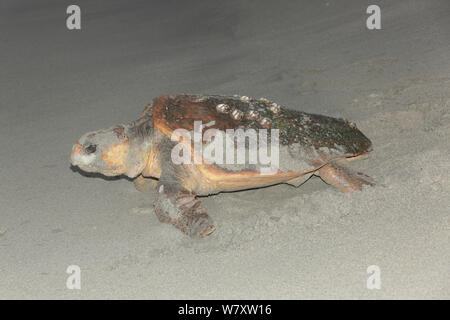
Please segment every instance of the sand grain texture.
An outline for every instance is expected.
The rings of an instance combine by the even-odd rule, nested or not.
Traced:
[[[366,1],[327,1],[265,2],[228,1],[215,4],[209,1],[174,2],[116,1],[78,1],[82,11],[82,31],[67,31],[64,21],[68,1],[2,1],[0,15],[0,200],[0,299],[9,298],[178,298],[199,299],[222,298],[351,298],[450,298],[449,268],[450,198],[450,73],[448,1],[370,1],[382,6],[382,31],[370,31],[365,28]],[[70,146],[85,132],[136,119],[152,97],[168,93],[242,94],[267,98],[300,110],[351,119],[373,141],[374,149],[369,159],[353,164],[379,182],[376,187],[351,194],[341,194],[315,177],[297,189],[286,185],[204,198],[205,206],[218,226],[214,234],[200,241],[189,239],[173,227],[159,223],[151,208],[155,195],[139,193],[128,180],[86,177],[69,167]],[[66,290],[67,265],[78,264],[82,271],[82,290]],[[366,289],[367,266],[376,264],[381,268],[382,290]]]

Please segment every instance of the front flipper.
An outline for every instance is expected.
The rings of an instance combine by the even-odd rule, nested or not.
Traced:
[[[333,161],[325,165],[319,169],[318,173],[321,178],[327,183],[335,187],[342,192],[347,193],[358,190],[362,190],[363,185],[375,186],[375,184],[372,178],[364,174],[357,172],[355,172],[346,165],[346,159],[342,159],[337,161]]]
[[[215,230],[215,226],[212,220],[207,213],[200,200],[195,197],[195,195],[185,190],[174,191],[170,189],[166,191],[164,184],[160,184],[158,192],[158,197],[155,203],[155,211],[158,218],[161,222],[170,223],[184,233],[194,238],[200,238],[209,235]]]
[[[167,139],[160,145],[160,151],[162,170],[157,187],[158,194],[155,203],[155,211],[158,218],[161,222],[169,223],[173,225],[184,233],[195,238],[200,238],[209,235],[215,230],[215,226],[212,220],[206,212],[201,201],[196,196],[195,192],[191,191],[188,186],[190,181],[194,178],[189,170],[189,165],[178,164],[174,164],[171,158],[171,149],[175,143]]]

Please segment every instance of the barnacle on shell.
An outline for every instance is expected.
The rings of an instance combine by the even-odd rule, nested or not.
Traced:
[[[272,124],[271,120],[267,118],[262,118],[259,123],[260,123],[260,125],[266,128],[270,128]]]
[[[269,106],[271,107],[269,108],[271,112],[275,114],[279,114],[281,111],[281,106],[275,103],[273,103]]]
[[[246,118],[250,120],[255,120],[259,119],[259,112],[255,110],[251,110],[246,113]]]
[[[231,109],[230,108],[227,104],[221,103],[216,106],[216,110],[221,113],[229,113]]]
[[[240,110],[236,109],[232,111],[231,116],[232,118],[236,120],[240,120],[243,119],[244,115],[244,113]]]

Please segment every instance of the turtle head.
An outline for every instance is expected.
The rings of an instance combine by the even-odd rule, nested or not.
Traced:
[[[77,166],[84,171],[99,173],[109,176],[125,175],[131,178],[133,178],[140,174],[147,164],[148,156],[148,152],[151,145],[151,137],[148,125],[137,124],[135,121],[129,124],[122,125],[87,133],[80,138],[73,146],[71,156],[71,161],[72,165]],[[148,130],[143,133],[142,130]]]

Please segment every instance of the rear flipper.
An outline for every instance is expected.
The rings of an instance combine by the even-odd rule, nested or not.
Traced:
[[[318,170],[318,175],[327,183],[335,187],[342,192],[347,193],[357,190],[362,190],[363,185],[375,186],[374,180],[370,177],[362,173],[354,171],[347,166],[347,162],[344,158],[339,160],[330,162],[322,167]]]

